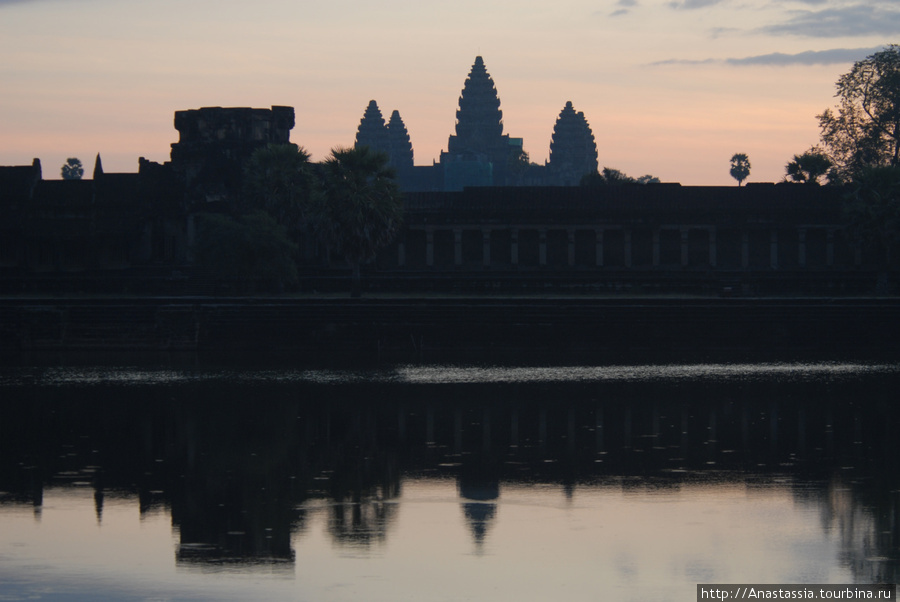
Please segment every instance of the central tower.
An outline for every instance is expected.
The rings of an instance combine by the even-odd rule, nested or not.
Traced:
[[[502,112],[500,108],[500,101],[494,82],[486,69],[482,56],[477,56],[463,87],[459,100],[459,107],[456,114],[456,134],[449,137],[447,152],[441,154],[441,162],[444,166],[445,188],[458,189],[467,185],[498,185],[504,182],[510,161],[521,152],[521,141],[503,134]]]
[[[482,56],[477,56],[462,90],[456,115],[456,135],[451,135],[448,144],[448,152],[452,155],[472,153],[479,154],[489,154],[499,148],[508,148],[508,136],[503,136],[502,112],[500,108],[500,100],[494,83],[487,71]]]

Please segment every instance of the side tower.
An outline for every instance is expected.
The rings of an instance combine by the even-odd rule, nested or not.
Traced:
[[[388,131],[382,114],[375,100],[370,100],[358,127],[355,144],[355,147],[366,146],[375,151],[379,151],[390,155],[390,143],[388,137]]]
[[[414,163],[414,158],[413,149],[408,131],[398,111],[394,110],[387,125],[387,129],[390,151],[391,163],[398,171],[402,178],[404,174],[412,170]]]
[[[382,114],[375,100],[371,100],[368,105],[359,125],[354,146],[357,147],[365,145],[372,149],[387,154],[389,158],[389,163],[396,171],[398,184],[403,188],[408,188],[414,170],[413,155],[413,150],[408,131],[398,111],[394,110],[391,115],[389,123],[385,124]]]
[[[294,107],[274,106],[270,109],[211,107],[175,112],[174,124],[179,133],[179,141],[171,145],[171,168],[184,182],[189,202],[233,201],[241,191],[243,165],[256,149],[271,144],[286,144],[290,142],[290,131],[295,125]]]
[[[568,186],[577,185],[585,174],[597,172],[598,166],[598,151],[593,133],[583,113],[575,111],[571,101],[568,101],[557,119],[552,135],[548,168],[555,184]]]
[[[517,156],[521,146],[514,146],[509,136],[503,134],[502,112],[500,108],[500,101],[494,82],[486,69],[482,56],[477,56],[463,87],[459,100],[459,108],[456,114],[456,134],[449,137],[447,152],[441,154],[441,162],[444,167],[445,189],[459,189],[467,185],[504,184],[511,157]]]

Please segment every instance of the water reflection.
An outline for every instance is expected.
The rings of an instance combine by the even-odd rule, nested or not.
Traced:
[[[403,365],[363,370],[341,369],[299,369],[291,368],[248,370],[244,369],[196,369],[182,370],[140,367],[55,367],[0,369],[0,386],[21,386],[28,385],[51,386],[131,385],[136,386],[193,384],[222,381],[249,384],[293,383],[324,384],[367,384],[404,383],[411,384],[564,383],[678,381],[714,380],[720,382],[728,380],[747,381],[768,379],[806,381],[840,380],[853,379],[872,374],[898,374],[900,365],[893,363],[843,361],[839,362],[800,362],[758,362],[670,364],[535,366]]]
[[[131,504],[143,520],[163,514],[171,519],[175,565],[196,571],[298,571],[298,549],[319,536],[313,526],[322,524],[332,547],[364,555],[385,553],[391,543],[409,538],[400,521],[425,484],[441,494],[431,510],[450,503],[475,557],[497,553],[542,525],[519,524],[523,533],[510,533],[503,525],[536,518],[560,529],[596,528],[581,506],[612,517],[604,529],[642,541],[644,524],[652,524],[659,542],[687,538],[700,528],[684,524],[689,515],[754,542],[761,532],[785,538],[798,555],[784,581],[833,579],[823,568],[822,541],[834,541],[838,551],[834,564],[859,582],[897,581],[900,571],[900,528],[896,390],[900,379],[895,365],[771,365],[750,368],[729,366],[509,369],[406,367],[340,378],[302,371],[243,373],[128,369],[8,370],[3,377],[3,419],[0,423],[0,518],[27,508],[38,521],[51,510],[46,498],[61,491],[91,492],[93,524],[106,528],[111,509]],[[626,541],[594,540],[557,533],[559,541],[578,541],[589,548],[565,557],[571,563],[580,554],[606,554],[617,579],[630,579],[662,560]],[[683,581],[740,581],[741,574],[724,575],[715,553],[688,548],[677,569]],[[810,535],[802,524],[751,514],[763,507],[770,511],[784,500],[817,516],[817,535]],[[723,511],[719,504],[739,504],[748,525],[721,524],[708,517]],[[550,520],[530,504],[546,504],[548,487],[568,518]],[[16,558],[7,539],[0,558]],[[643,515],[631,512],[658,503],[665,503]],[[419,528],[427,531],[430,519],[424,514]]]

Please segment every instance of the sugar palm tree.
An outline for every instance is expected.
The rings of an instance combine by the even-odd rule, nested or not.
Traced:
[[[245,213],[262,210],[273,217],[277,222],[290,230],[296,229],[302,217],[303,206],[314,192],[314,179],[308,153],[303,148],[293,144],[271,145],[255,150],[244,169],[242,208]]]
[[[388,155],[374,151],[365,145],[353,148],[335,148],[323,165],[323,194],[313,196],[309,205],[308,217],[320,239],[330,248],[347,261],[352,270],[352,296],[361,296],[361,266],[375,258],[377,250],[390,243],[399,229],[402,219],[402,204],[394,170],[388,166]]]
[[[730,175],[738,181],[739,187],[745,179],[749,176],[751,165],[748,156],[743,153],[737,153],[732,156],[731,161]]]

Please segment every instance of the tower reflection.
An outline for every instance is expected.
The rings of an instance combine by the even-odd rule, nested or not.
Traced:
[[[900,450],[893,430],[900,421],[900,408],[895,402],[897,375],[867,375],[845,379],[667,380],[651,379],[614,383],[415,385],[384,381],[318,384],[306,382],[249,383],[223,375],[173,385],[104,383],[73,387],[31,385],[4,388],[4,416],[0,428],[0,504],[30,504],[40,517],[45,486],[93,487],[96,521],[103,525],[106,500],[112,493],[136,498],[142,514],[165,509],[179,538],[175,556],[179,565],[243,569],[257,565],[293,565],[293,544],[308,524],[308,500],[320,500],[328,506],[327,533],[335,545],[362,549],[388,540],[400,508],[404,480],[419,478],[452,478],[456,483],[462,515],[478,554],[490,545],[492,531],[503,518],[502,491],[506,485],[555,484],[570,500],[599,486],[673,488],[696,482],[750,483],[779,481],[804,484],[793,495],[819,508],[823,527],[839,535],[846,562],[860,581],[897,581],[900,563]]]

